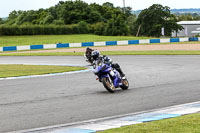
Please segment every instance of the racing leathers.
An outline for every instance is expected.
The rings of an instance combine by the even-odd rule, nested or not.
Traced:
[[[121,77],[125,77],[125,75],[122,71],[119,64],[117,63],[112,63],[112,59],[105,55],[102,56],[102,57],[105,64],[109,65],[110,66],[114,69],[118,71],[120,73]]]
[[[88,47],[87,46],[86,51],[84,55],[87,60],[86,61],[92,64],[94,60],[93,59],[91,56],[92,52],[93,50],[94,52],[94,50]]]

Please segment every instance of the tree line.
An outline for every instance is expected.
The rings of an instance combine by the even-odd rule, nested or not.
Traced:
[[[178,21],[195,21],[200,20],[200,13],[175,13],[176,16]]]
[[[76,0],[74,1],[70,0],[68,1],[61,1],[56,5],[46,9],[33,10],[23,11],[12,11],[6,20],[2,20],[0,17],[0,35],[23,35],[58,34],[75,34],[90,33],[100,35],[109,35],[113,36],[122,35],[152,36],[161,36],[161,29],[165,27],[165,35],[170,36],[172,31],[177,31],[183,28],[175,22],[179,21],[175,15],[170,13],[170,8],[159,4],[155,4],[146,9],[142,10],[138,16],[132,13],[131,7],[127,7],[123,8],[119,7],[115,7],[112,3],[107,2],[101,5],[95,3],[89,4],[81,0]]]

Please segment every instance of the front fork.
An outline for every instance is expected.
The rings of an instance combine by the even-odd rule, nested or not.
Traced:
[[[110,70],[109,73],[108,77],[110,84],[111,82],[113,86],[114,85],[115,88],[118,87],[118,80],[119,80],[113,70]],[[102,77],[97,76],[96,80],[99,80],[99,82],[103,82],[101,80]],[[112,78],[111,79],[111,77],[112,77]],[[112,79],[113,79],[113,80],[112,81]]]
[[[112,76],[113,82],[113,83],[116,89],[118,86],[118,80],[117,76],[112,69],[109,74],[109,80],[112,81],[110,77],[111,76]]]
[[[105,77],[107,77],[109,81],[112,85],[113,88],[113,84],[115,87],[115,83],[112,82],[116,82],[112,80],[111,77],[110,73]],[[98,76],[97,75],[96,80],[99,80],[99,82],[102,82],[102,78],[104,77],[100,77]],[[112,79],[117,79],[115,78],[114,78]]]

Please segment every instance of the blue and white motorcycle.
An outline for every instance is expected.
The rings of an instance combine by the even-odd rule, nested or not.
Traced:
[[[101,60],[99,60],[93,65],[94,69],[94,74],[98,76],[97,80],[98,80],[103,83],[104,86],[108,92],[113,93],[115,92],[116,88],[120,88],[119,87],[124,90],[127,90],[129,87],[129,83],[127,79],[125,78],[122,79],[122,78],[117,70],[114,69],[110,66],[102,62],[104,61]]]

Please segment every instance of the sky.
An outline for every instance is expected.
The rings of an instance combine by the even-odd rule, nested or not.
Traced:
[[[48,8],[57,4],[57,3],[62,0],[0,0],[0,17],[7,17],[11,11],[16,10],[37,10],[40,8]],[[153,4],[161,4],[164,6],[168,6],[172,9],[189,8],[200,8],[200,0],[125,0],[126,6],[128,6],[132,7],[133,10],[139,10],[147,8]],[[114,4],[114,6],[123,6],[123,0],[82,0],[88,3],[95,3],[93,2],[100,4],[107,2],[110,2]],[[65,1],[67,0],[63,0],[61,1]]]

